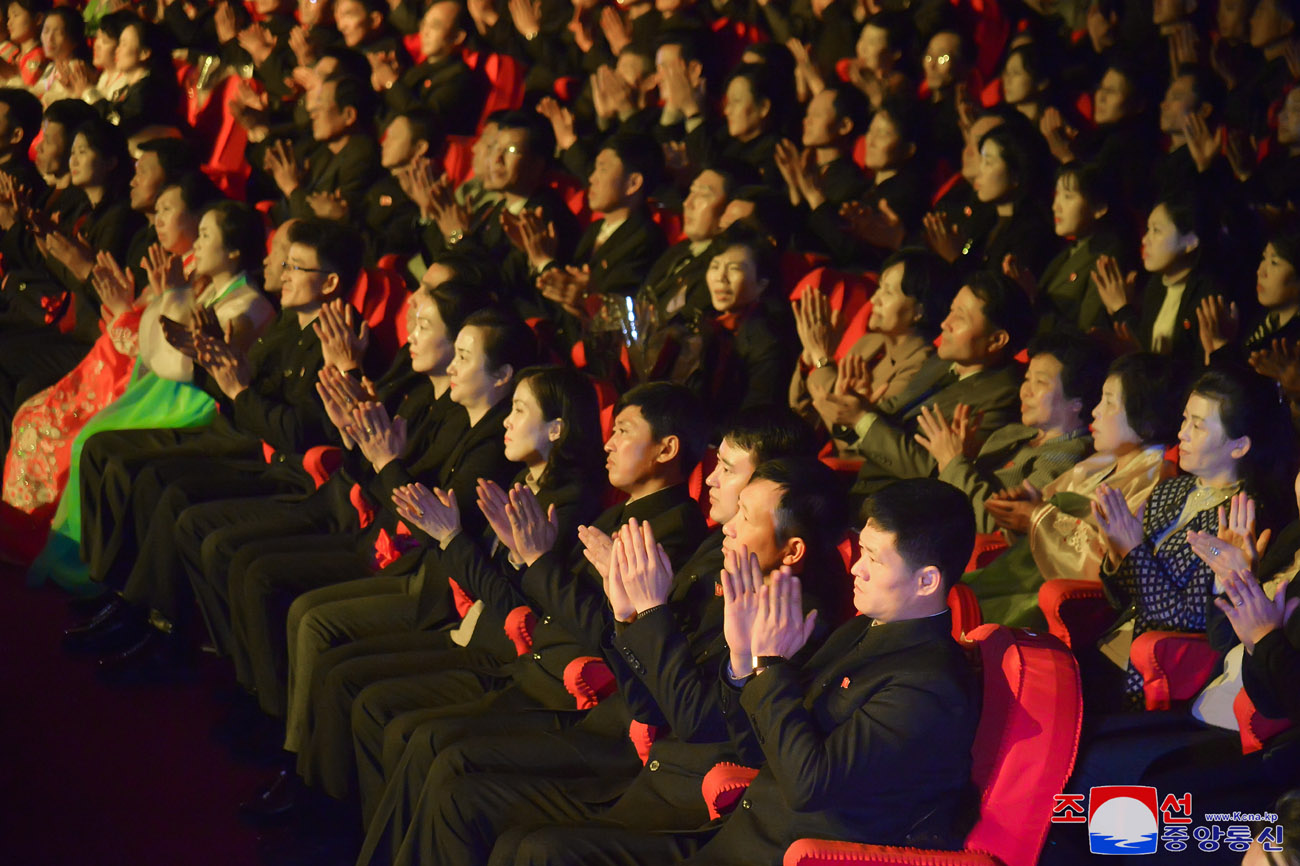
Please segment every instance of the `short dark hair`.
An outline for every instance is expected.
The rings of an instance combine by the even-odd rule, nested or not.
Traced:
[[[1083,335],[1059,332],[1050,332],[1039,336],[1030,342],[1027,353],[1030,359],[1040,355],[1048,355],[1056,359],[1062,367],[1060,376],[1064,395],[1069,399],[1079,399],[1082,405],[1081,415],[1085,418],[1090,410],[1100,399],[1101,389],[1107,375],[1109,358],[1103,345],[1095,340]]]
[[[1020,286],[1002,274],[984,269],[971,272],[965,284],[981,302],[983,314],[993,328],[1006,331],[1009,338],[1007,356],[1013,355],[1024,346],[1035,324],[1029,300]]]
[[[417,142],[422,141],[428,143],[431,151],[436,151],[444,140],[443,125],[432,113],[424,109],[417,108],[403,112],[395,116],[394,121],[398,117],[405,118],[410,126],[412,140]]]
[[[987,132],[979,142],[981,150],[987,142],[998,145],[1001,158],[1005,165],[1008,179],[1014,186],[1011,197],[1015,203],[1033,201],[1044,191],[1049,174],[1047,170],[1052,161],[1045,141],[1039,133],[1024,123],[1011,119]]]
[[[729,201],[737,189],[743,186],[762,184],[761,176],[757,169],[748,163],[730,159],[720,158],[711,161],[699,169],[696,174],[696,178],[705,171],[711,171],[717,174],[722,178],[724,185],[724,195]]]
[[[935,337],[940,333],[941,323],[948,314],[953,299],[959,287],[957,275],[947,261],[929,249],[917,247],[899,249],[886,258],[881,267],[881,272],[897,264],[902,264],[904,268],[901,286],[903,294],[921,304],[921,317],[917,328],[924,336]]]
[[[64,99],[53,102],[45,108],[43,121],[58,124],[64,128],[68,135],[70,145],[72,136],[78,128],[99,117],[95,110],[91,106],[79,99]]]
[[[536,362],[538,353],[536,337],[527,324],[515,313],[496,307],[486,307],[470,314],[463,322],[462,328],[475,327],[483,332],[483,348],[487,369],[495,371],[509,365],[515,375]]]
[[[651,137],[640,135],[623,134],[614,134],[603,144],[602,148],[612,151],[618,158],[623,167],[625,175],[635,173],[641,175],[643,181],[640,192],[643,199],[659,186],[663,170],[663,152]]]
[[[1292,221],[1274,229],[1267,237],[1267,244],[1271,244],[1279,257],[1291,265],[1295,270],[1300,271],[1300,225]]]
[[[939,568],[945,593],[961,578],[974,546],[976,528],[973,508],[966,494],[945,482],[929,478],[910,478],[889,484],[864,501],[861,512],[862,522],[872,521],[883,531],[894,535],[896,548],[906,564],[914,570],[931,566]]]
[[[152,153],[156,156],[163,174],[165,183],[170,183],[185,175],[199,170],[200,161],[193,147],[183,139],[173,138],[157,138],[139,143],[138,150],[142,153]]]
[[[763,295],[779,290],[780,278],[777,253],[771,237],[744,224],[734,224],[723,232],[713,247],[713,257],[735,247],[740,247],[749,251],[754,263],[757,278],[769,281]]]
[[[483,256],[476,256],[460,250],[453,249],[440,251],[433,260],[433,264],[440,264],[450,269],[455,275],[456,282],[474,287],[479,294],[487,295],[487,290],[498,277],[494,263]]]
[[[728,197],[729,201],[743,201],[753,205],[753,214],[732,225],[741,225],[751,230],[765,234],[773,238],[779,246],[783,246],[789,235],[790,229],[790,209],[788,196],[777,192],[770,186],[759,184],[736,187]]]
[[[787,407],[765,407],[739,410],[722,429],[721,438],[729,440],[736,447],[750,454],[756,466],[778,458],[793,457],[814,457],[819,447],[814,431],[803,419]]]
[[[336,80],[348,77],[354,78],[360,81],[368,81],[371,73],[371,67],[367,59],[358,52],[339,46],[322,49],[318,54],[318,60],[328,58],[334,59],[338,65],[336,71],[325,80]]]
[[[119,10],[100,17],[97,26],[97,32],[102,32],[115,41],[119,39],[121,33],[129,19],[136,16],[131,11]]]
[[[651,382],[634,387],[621,397],[614,408],[615,417],[628,407],[637,407],[649,426],[652,438],[659,440],[675,435],[679,441],[679,466],[683,475],[687,475],[699,463],[707,442],[708,426],[703,409],[695,395],[683,385],[665,382]]]
[[[909,143],[915,146],[914,156],[923,153],[927,146],[928,121],[912,100],[893,95],[889,95],[882,102],[877,113],[883,113],[894,126],[899,138],[905,143]]]
[[[182,174],[174,179],[165,180],[162,189],[177,188],[187,211],[193,214],[200,214],[211,206],[226,199],[222,193],[206,175],[198,171],[194,171]],[[240,263],[247,266],[249,260],[243,259]]]
[[[432,289],[418,289],[416,292],[425,291],[436,308],[449,335],[454,339],[455,334],[459,331],[470,314],[487,306],[487,301],[480,286],[460,280],[458,274],[456,279],[449,280]]]
[[[116,169],[110,176],[109,185],[119,190],[124,189],[129,184],[130,174],[128,168],[132,163],[126,139],[118,127],[99,117],[95,117],[76,128],[72,138],[82,135],[90,148],[105,159],[115,161]]]
[[[339,276],[339,291],[345,294],[352,290],[360,276],[364,251],[358,235],[342,224],[334,221],[317,218],[304,218],[291,225],[289,237],[291,243],[303,245],[315,250],[321,269]]]
[[[1122,393],[1122,401],[1128,424],[1144,443],[1168,445],[1176,441],[1181,422],[1186,384],[1182,366],[1169,358],[1151,353],[1131,353],[1115,360],[1109,367],[1108,376],[1118,377]]]
[[[1289,433],[1290,413],[1280,394],[1277,383],[1256,373],[1248,367],[1236,365],[1207,368],[1193,383],[1189,392],[1217,402],[1224,434],[1230,439],[1248,436],[1252,442],[1249,451],[1240,461],[1240,476],[1249,488],[1272,494],[1276,476],[1280,475],[1286,479],[1286,486],[1289,490],[1293,473],[1294,440],[1291,435],[1279,435],[1280,430]],[[1269,504],[1279,505],[1281,497],[1271,497]]]
[[[40,130],[42,115],[42,107],[39,99],[26,90],[19,88],[0,88],[0,104],[7,106],[10,125],[23,130],[22,146],[28,145]]]
[[[527,134],[528,156],[548,165],[552,160],[556,145],[553,129],[550,124],[534,112],[513,111],[505,114],[498,121],[498,128],[503,131],[508,130],[524,130]]]
[[[546,487],[559,479],[570,482],[576,478],[597,483],[601,473],[603,455],[598,401],[594,385],[586,375],[571,367],[551,366],[536,366],[523,369],[515,378],[516,388],[526,381],[539,406],[543,420],[563,420],[562,432],[552,447],[546,466],[538,482],[540,487]]]
[[[1103,170],[1093,162],[1071,161],[1060,166],[1056,173],[1056,180],[1062,183],[1066,188],[1075,190],[1083,197],[1092,210],[1103,206],[1112,211],[1118,200],[1118,190],[1112,174]]]
[[[368,13],[377,13],[385,17],[390,9],[384,0],[353,0],[365,8]]]
[[[835,83],[827,85],[827,89],[833,94],[833,109],[838,117],[851,119],[853,125],[849,134],[860,134],[865,131],[869,123],[871,115],[871,104],[864,94],[856,88],[845,84]]]
[[[354,109],[356,116],[355,125],[360,128],[366,128],[372,125],[376,101],[375,92],[369,84],[350,76],[345,76],[334,79],[334,97],[337,108],[341,112],[348,108]]]
[[[809,549],[824,553],[832,550],[845,537],[849,522],[848,502],[844,484],[835,472],[815,458],[816,457],[782,457],[760,463],[751,477],[750,483],[763,480],[775,483],[783,489],[780,502],[773,513],[773,523],[778,543],[782,544],[793,537],[802,538]]]
[[[890,49],[906,54],[913,35],[912,23],[909,17],[900,10],[883,10],[869,17],[864,23],[863,28],[871,26],[884,31],[887,36],[887,43]]]
[[[1201,68],[1198,64],[1184,63],[1178,67],[1175,78],[1188,77],[1192,79],[1192,85],[1197,97],[1198,109],[1201,104],[1209,104],[1212,108],[1209,120],[1221,114],[1225,107],[1225,101],[1226,91],[1219,77],[1207,69]]]

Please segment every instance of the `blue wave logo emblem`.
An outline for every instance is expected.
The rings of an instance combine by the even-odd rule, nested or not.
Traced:
[[[1092,788],[1091,811],[1088,826],[1091,853],[1102,855],[1136,855],[1156,853],[1159,837],[1154,789],[1143,790],[1131,787],[1114,786],[1107,790]]]
[[[1111,855],[1127,855],[1156,853],[1158,836],[1154,833],[1135,837],[1122,837],[1108,836],[1094,832],[1089,833],[1090,852],[1094,854]]]

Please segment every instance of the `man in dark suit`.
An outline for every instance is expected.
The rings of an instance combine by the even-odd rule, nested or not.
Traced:
[[[380,172],[380,149],[368,129],[373,115],[374,95],[368,85],[348,76],[322,82],[313,105],[309,106],[313,144],[310,150],[299,158],[284,141],[267,150],[265,166],[285,199],[274,208],[280,221],[287,217],[300,218],[334,215],[329,200],[336,199],[344,203],[350,212],[359,213],[367,188]]]
[[[814,580],[835,573],[824,565],[839,557],[834,548],[847,516],[830,470],[805,455],[762,462],[737,496],[732,473],[724,469],[713,490],[719,503],[733,511],[712,547],[713,572],[697,575],[699,564],[691,563],[674,577],[658,557],[652,531],[634,525],[615,542],[606,589],[615,624],[602,636],[603,655],[618,681],[619,692],[603,701],[571,732],[512,739],[481,737],[463,740],[438,756],[426,779],[418,810],[397,861],[473,863],[504,859],[510,843],[497,841],[504,831],[545,822],[577,823],[598,817],[646,827],[694,827],[709,820],[699,792],[704,774],[720,756],[734,758],[717,696],[716,670],[726,656],[718,575],[724,554],[732,562],[752,556],[761,570],[785,566]],[[647,725],[651,744],[643,765],[627,736],[631,719]],[[835,618],[830,605],[807,601],[825,620]],[[631,784],[634,793],[623,795],[610,813],[603,807]],[[698,748],[686,738],[720,740]],[[756,748],[748,753],[755,762],[762,759]]]
[[[932,455],[915,439],[922,410],[936,411],[951,419],[960,404],[969,407],[969,433],[978,444],[1003,425],[1018,419],[1018,393],[1023,372],[1013,358],[1028,337],[1033,323],[1030,305],[1019,287],[1000,274],[976,271],[958,293],[943,324],[938,352],[922,366],[903,393],[873,406],[863,396],[838,387],[819,401],[824,417],[835,417],[834,436],[850,444],[864,460],[852,493],[863,497],[896,479],[933,475],[937,465]]]
[[[657,186],[663,159],[654,143],[645,138],[617,136],[609,140],[598,155],[588,179],[588,207],[604,216],[592,222],[579,240],[570,262],[559,262],[542,249],[528,249],[531,267],[538,272],[537,286],[554,307],[553,315],[568,346],[582,338],[582,324],[592,317],[591,296],[631,296],[664,248],[663,235],[646,208],[646,194]]]
[[[483,73],[469,69],[462,58],[462,51],[471,22],[463,3],[456,0],[439,0],[428,7],[420,21],[419,29],[420,47],[424,60],[399,74],[395,59],[371,54],[372,84],[382,94],[384,119],[413,110],[427,110],[437,119],[441,135],[474,135],[489,85]]]
[[[722,232],[722,219],[732,194],[740,187],[757,179],[757,172],[745,166],[732,163],[718,163],[699,172],[693,181],[682,208],[684,239],[670,247],[656,261],[645,278],[637,299],[654,306],[657,321],[661,324],[677,318],[687,321],[713,309],[705,279],[709,262],[720,249],[717,240]]]
[[[974,515],[961,491],[931,479],[910,479],[887,488],[871,499],[860,539],[863,554],[854,565],[854,605],[862,615],[841,626],[804,665],[791,661],[806,645],[817,617],[803,614],[800,581],[785,567],[765,580],[757,567],[724,571],[724,629],[729,651],[721,670],[721,707],[730,725],[748,727],[761,750],[763,766],[734,813],[688,833],[593,824],[533,831],[519,841],[515,864],[641,863],[746,864],[777,862],[791,842],[806,837],[935,848],[959,848],[967,828],[972,744],[979,716],[978,690],[973,673],[952,638],[946,591],[959,578],[974,541]]]
[[[578,232],[576,221],[568,206],[547,183],[553,161],[554,137],[549,124],[533,112],[510,112],[499,118],[484,180],[484,189],[500,195],[472,210],[453,201],[449,191],[431,204],[432,216],[422,220],[427,226],[423,239],[426,258],[435,261],[449,249],[501,263],[501,281],[497,294],[524,318],[551,314],[536,288],[536,271],[531,267],[523,238],[530,232],[549,235],[548,248],[551,256],[558,261],[569,261]]]

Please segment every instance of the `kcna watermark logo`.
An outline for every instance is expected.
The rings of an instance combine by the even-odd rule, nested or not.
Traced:
[[[1162,800],[1153,786],[1093,786],[1088,794],[1057,794],[1053,803],[1052,823],[1088,823],[1090,853],[1105,855],[1136,855],[1156,853],[1161,845],[1166,852],[1182,852],[1193,844],[1201,851],[1214,852],[1223,846],[1234,852],[1244,853],[1253,841],[1258,841],[1264,851],[1278,852],[1282,850],[1282,827],[1275,824],[1277,817],[1271,813],[1206,813],[1198,826],[1193,826],[1192,795],[1186,792],[1180,797],[1168,792]],[[1255,836],[1251,823],[1270,822]]]

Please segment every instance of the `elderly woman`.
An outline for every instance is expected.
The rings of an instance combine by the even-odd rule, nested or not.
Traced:
[[[1175,374],[1167,360],[1146,353],[1125,356],[1111,365],[1098,403],[1092,411],[1094,454],[1041,489],[1027,487],[993,496],[984,507],[1012,542],[1011,548],[986,568],[969,573],[963,579],[976,591],[985,620],[1015,626],[1043,625],[1036,594],[1043,581],[1058,578],[1099,580],[1106,547],[1090,509],[1091,498],[1101,483],[1120,493],[1132,511],[1140,510],[1158,481],[1172,468],[1164,459],[1165,449],[1176,440],[1180,388],[1170,386]]]
[[[881,272],[879,286],[874,295],[867,333],[853,344],[844,361],[864,367],[864,397],[874,402],[901,394],[913,376],[934,351],[934,340],[956,292],[956,281],[945,262],[935,254],[922,249],[906,249],[888,257]],[[838,366],[833,356],[838,339],[837,324],[825,296],[816,291],[805,292],[793,305],[802,352],[790,383],[789,400],[791,407],[814,426],[829,429],[830,423],[819,417],[813,406],[813,399],[830,391],[836,383]]]
[[[1143,676],[1131,665],[1128,651],[1133,639],[1151,629],[1198,632],[1206,629],[1206,607],[1216,578],[1211,567],[1197,557],[1188,540],[1188,531],[1217,532],[1219,510],[1243,490],[1262,500],[1266,514],[1280,502],[1270,497],[1271,474],[1288,463],[1290,442],[1276,433],[1285,427],[1285,410],[1269,382],[1247,372],[1209,370],[1196,381],[1188,398],[1179,435],[1179,465],[1185,474],[1156,485],[1141,517],[1136,517],[1120,491],[1107,485],[1099,486],[1091,509],[1107,551],[1100,577],[1109,599],[1121,614],[1094,651],[1079,650],[1086,700],[1094,711],[1141,705]]]

